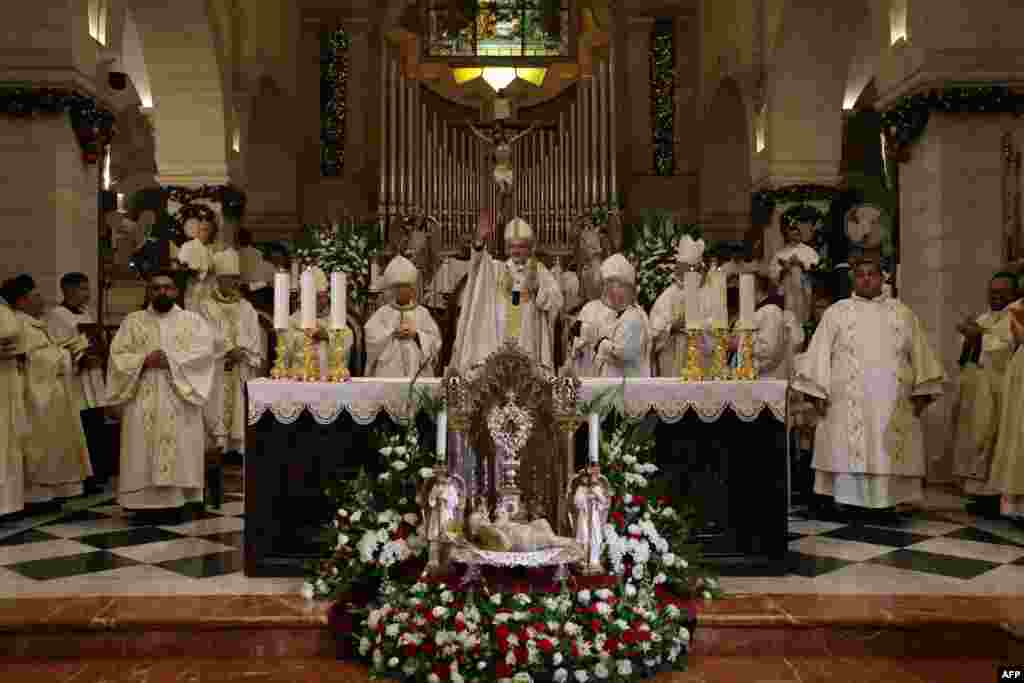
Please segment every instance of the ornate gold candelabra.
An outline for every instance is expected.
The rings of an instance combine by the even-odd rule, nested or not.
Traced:
[[[728,329],[716,327],[712,332],[714,339],[714,347],[711,365],[710,378],[716,380],[727,380],[731,378],[731,373],[728,364],[728,344],[729,338]]]
[[[351,334],[350,330],[345,329],[335,329],[330,331],[329,352],[328,350],[329,365],[328,382],[343,382],[347,380],[351,377],[347,364],[346,353],[346,341]]]
[[[704,381],[703,356],[701,346],[701,338],[703,331],[699,328],[691,328],[686,331],[687,346],[686,351],[685,367],[682,370],[682,377],[683,381],[694,382]]]
[[[304,330],[303,355],[303,362],[301,370],[301,381],[312,382],[320,380],[319,356],[317,345],[314,339],[315,330]]]
[[[276,330],[276,353],[275,364],[271,371],[271,378],[277,380],[285,380],[289,378],[289,371],[287,355],[288,350],[286,336],[288,331],[283,329],[281,330]]]
[[[754,329],[747,325],[743,325],[737,328],[739,333],[738,360],[734,373],[735,379],[746,381],[751,381],[756,379],[756,373],[753,356]]]

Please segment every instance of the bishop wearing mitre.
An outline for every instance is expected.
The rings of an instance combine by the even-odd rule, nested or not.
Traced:
[[[224,356],[217,361],[212,394],[205,407],[205,415],[208,433],[217,448],[243,455],[246,426],[244,387],[250,378],[256,377],[263,364],[266,353],[263,330],[260,326],[258,316],[252,305],[240,295],[241,276],[238,253],[231,248],[214,254],[213,266],[216,277],[216,286],[209,298],[202,302],[200,312],[219,334],[223,343]]]
[[[703,240],[696,240],[685,234],[678,242],[676,256],[676,268],[672,284],[660,294],[651,309],[650,316],[650,331],[657,376],[679,376],[684,368],[687,348],[685,309],[685,292],[684,275],[687,270],[694,269],[702,262],[705,245]]]
[[[467,282],[462,294],[461,310],[451,364],[461,373],[476,369],[507,340],[512,340],[529,356],[548,371],[553,371],[553,340],[554,318],[562,308],[563,300],[560,287],[546,267],[533,255],[534,235],[530,226],[520,218],[514,218],[506,226],[504,238],[510,258],[503,262],[495,259],[484,249],[485,241],[492,236],[494,228],[493,214],[482,213],[478,240],[474,243]]]
[[[367,375],[379,377],[412,377],[418,375],[429,377],[435,375],[433,364],[440,350],[442,341],[440,329],[427,309],[416,301],[418,272],[414,264],[403,256],[396,256],[388,265],[383,274],[383,285],[392,291],[389,302],[377,310],[365,325],[367,356]]]
[[[833,498],[835,502],[857,508],[893,511],[897,505],[922,500],[926,464],[920,415],[942,392],[946,373],[928,341],[921,321],[907,306],[886,296],[882,289],[882,275],[877,257],[864,257],[853,267],[854,295],[827,308],[805,353],[796,360],[794,389],[808,395],[824,419],[817,424],[814,446],[815,493]]]
[[[579,313],[580,330],[573,347],[579,376],[608,377],[650,377],[650,335],[647,315],[635,302],[635,269],[622,254],[614,254],[602,263],[601,270],[603,297],[587,303]]]
[[[84,492],[83,481],[93,473],[73,383],[74,365],[90,346],[83,334],[59,342],[51,337],[43,319],[44,303],[31,277],[21,276],[4,285],[4,298],[11,303],[21,324],[22,339],[20,348],[25,354],[24,398],[25,402],[26,432],[22,444],[24,455],[24,503],[29,504],[58,503],[61,499],[80,495]]]
[[[156,518],[174,518],[185,504],[203,501],[205,466],[205,444],[203,408],[212,395],[218,357],[223,356],[222,343],[216,330],[197,313],[183,310],[174,303],[179,295],[171,271],[161,271],[151,276],[148,285],[149,306],[144,310],[131,313],[123,320],[111,344],[107,381],[109,405],[123,405],[119,491],[119,502],[124,509]]]

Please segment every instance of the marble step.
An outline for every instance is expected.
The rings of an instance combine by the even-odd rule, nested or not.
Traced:
[[[701,610],[693,643],[692,660],[755,658],[964,658],[1024,663],[1024,643],[1013,634],[1024,621],[1024,597],[995,596],[891,595],[749,595],[719,600]],[[211,657],[334,658],[337,651],[327,605],[292,595],[158,595],[0,599],[0,657],[78,657],[82,658]]]

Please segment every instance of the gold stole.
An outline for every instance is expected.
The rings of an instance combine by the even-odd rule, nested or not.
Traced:
[[[512,294],[513,280],[507,264],[503,263],[503,267],[498,282],[498,294],[504,297],[506,304],[506,315],[505,338],[519,340],[522,327],[522,307],[531,300],[526,290],[520,291],[520,298],[518,306],[512,304]],[[536,262],[532,257],[527,264],[528,269],[536,270]]]

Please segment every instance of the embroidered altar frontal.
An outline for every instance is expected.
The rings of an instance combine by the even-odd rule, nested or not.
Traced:
[[[416,418],[421,434],[433,436],[429,419],[416,413],[419,393],[442,398],[442,381],[438,378],[419,379],[414,388],[406,378],[356,378],[344,383],[293,382],[258,379],[247,383],[248,432],[245,465],[247,527],[245,537],[246,574],[252,576],[302,575],[304,564],[323,555],[319,532],[333,517],[323,488],[334,479],[350,477],[361,468],[374,472],[378,466],[373,430]],[[770,566],[784,558],[786,538],[786,461],[785,438],[787,382],[776,380],[754,381],[683,382],[673,378],[627,379],[582,379],[579,395],[581,405],[611,390],[621,389],[627,417],[657,416],[658,465],[674,478],[674,489],[689,497],[700,514],[699,531],[711,558]],[[586,441],[584,425],[576,437],[576,467],[584,466]],[[565,444],[552,444],[552,458],[572,457]]]

